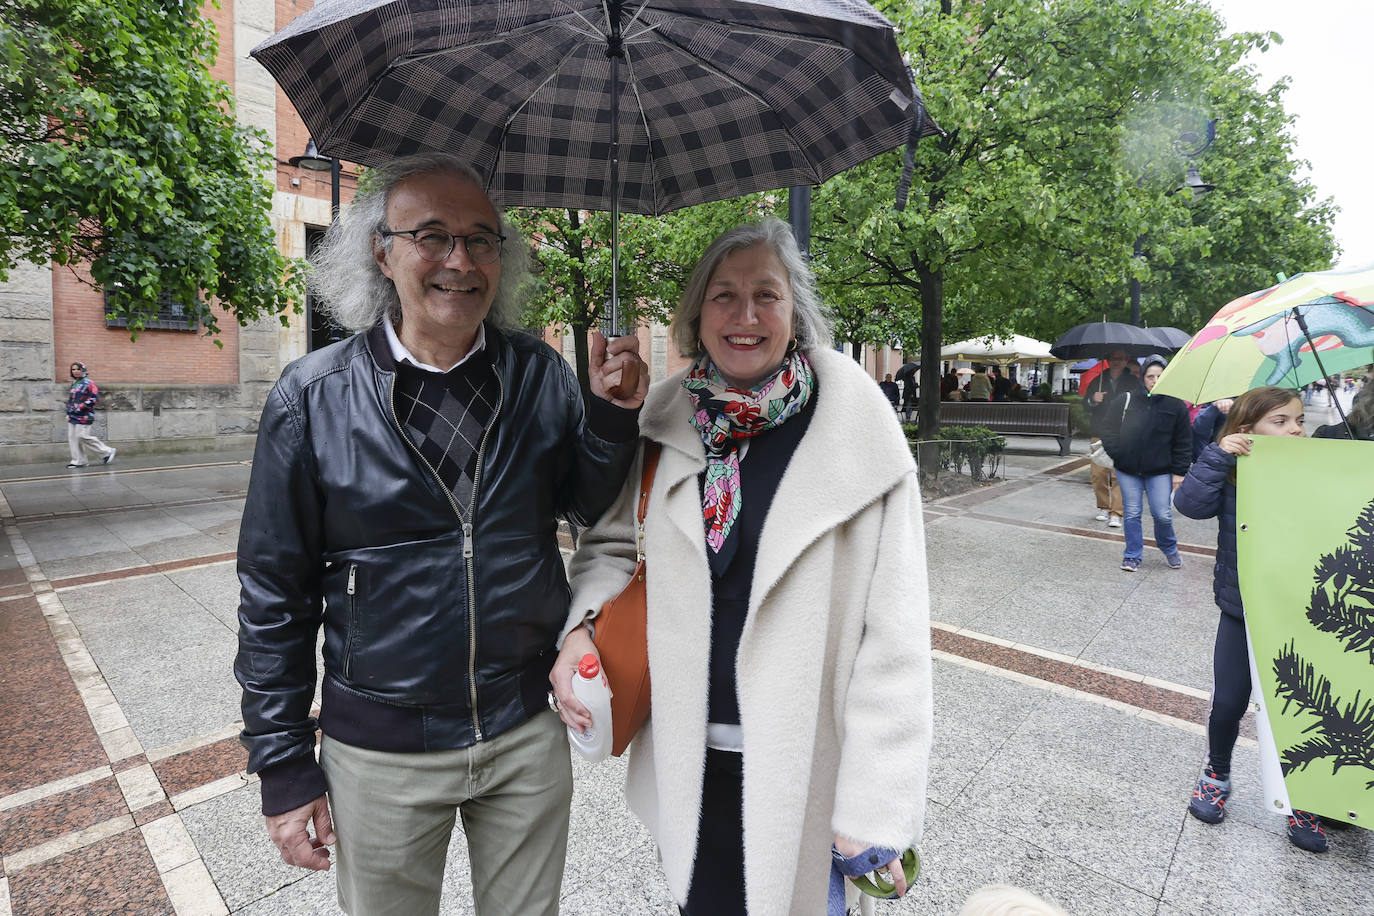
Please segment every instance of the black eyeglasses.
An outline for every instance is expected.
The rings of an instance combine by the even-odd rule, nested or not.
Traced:
[[[505,237],[492,232],[478,232],[463,236],[456,236],[439,228],[422,228],[411,230],[380,230],[380,235],[385,238],[396,236],[409,236],[417,252],[423,259],[433,262],[444,262],[452,253],[458,241],[462,241],[468,257],[476,264],[490,264],[499,259]]]

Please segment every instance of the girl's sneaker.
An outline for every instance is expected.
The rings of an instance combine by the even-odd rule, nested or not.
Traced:
[[[1195,817],[1207,823],[1213,824],[1220,823],[1224,817],[1224,806],[1229,797],[1231,786],[1230,778],[1221,778],[1206,769],[1199,779],[1189,805],[1189,812]]]
[[[1311,852],[1320,853],[1328,851],[1328,842],[1320,817],[1314,813],[1293,809],[1293,813],[1288,818],[1288,838],[1295,846]]]

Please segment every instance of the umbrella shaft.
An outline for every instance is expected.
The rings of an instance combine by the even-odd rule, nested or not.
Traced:
[[[618,285],[619,250],[618,235],[620,186],[619,177],[619,53],[613,53],[610,58],[611,100],[610,107],[611,129],[610,158],[610,190],[612,225],[611,230],[612,262],[610,308],[609,321],[612,333],[619,336],[623,331],[619,308]],[[618,20],[618,4],[612,4],[613,16]],[[619,33],[618,21],[612,24],[613,32]]]

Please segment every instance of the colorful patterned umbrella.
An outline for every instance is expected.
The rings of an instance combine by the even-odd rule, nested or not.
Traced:
[[[1337,270],[1299,274],[1273,287],[1238,298],[1221,309],[1174,358],[1153,390],[1197,403],[1235,396],[1253,388],[1268,385],[1297,388],[1323,377],[1317,357],[1327,373],[1335,374],[1374,362],[1374,269],[1347,271]]]

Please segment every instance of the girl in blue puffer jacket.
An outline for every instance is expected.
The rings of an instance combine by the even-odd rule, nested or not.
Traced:
[[[1198,519],[1218,517],[1218,540],[1214,579],[1215,600],[1222,612],[1214,649],[1214,685],[1207,726],[1208,756],[1189,805],[1189,812],[1206,823],[1218,823],[1224,818],[1224,806],[1230,794],[1231,756],[1251,694],[1250,670],[1237,566],[1235,465],[1239,457],[1249,454],[1254,435],[1305,437],[1303,403],[1296,391],[1275,387],[1264,387],[1249,391],[1235,401],[1214,443],[1206,445],[1175,494],[1174,507],[1183,515]],[[1295,809],[1288,819],[1288,837],[1295,846],[1314,852],[1325,852],[1328,842],[1319,816]]]

